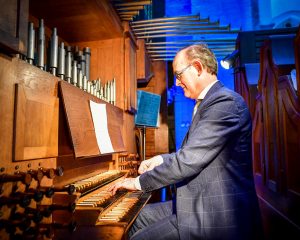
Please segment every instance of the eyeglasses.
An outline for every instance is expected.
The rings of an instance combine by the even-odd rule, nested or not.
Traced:
[[[181,75],[191,66],[193,65],[191,64],[188,65],[180,71],[178,72],[174,72],[174,74],[176,78],[176,79],[180,80],[181,79]]]

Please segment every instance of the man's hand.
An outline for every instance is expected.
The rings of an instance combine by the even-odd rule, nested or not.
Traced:
[[[122,181],[118,182],[114,185],[107,189],[113,194],[111,195],[115,195],[116,191],[121,188],[122,188],[133,191],[135,190],[139,190],[135,187],[135,178],[126,178]]]
[[[151,170],[155,167],[163,163],[163,158],[159,155],[156,156],[147,160],[142,161],[138,170],[138,173],[141,174],[143,173]]]

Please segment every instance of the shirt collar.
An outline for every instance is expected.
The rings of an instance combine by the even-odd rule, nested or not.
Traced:
[[[215,80],[215,81],[211,83],[203,89],[203,90],[199,95],[197,99],[199,99],[203,100],[207,93],[210,89],[218,80]]]

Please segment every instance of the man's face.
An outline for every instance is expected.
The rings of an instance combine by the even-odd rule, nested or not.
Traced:
[[[193,99],[197,99],[199,94],[198,86],[199,84],[199,80],[197,77],[197,73],[198,75],[197,69],[194,67],[193,62],[188,62],[185,57],[183,53],[178,53],[173,62],[173,67],[174,75],[176,78],[176,86],[179,86],[183,88],[184,93],[185,97],[187,97]]]

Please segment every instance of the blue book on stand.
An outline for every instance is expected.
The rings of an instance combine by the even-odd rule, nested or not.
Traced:
[[[161,97],[160,95],[144,91],[138,90],[137,93],[137,112],[135,116],[135,124],[140,126],[153,127],[158,127],[158,121],[160,106]]]

